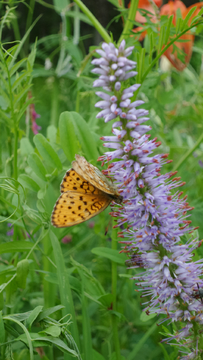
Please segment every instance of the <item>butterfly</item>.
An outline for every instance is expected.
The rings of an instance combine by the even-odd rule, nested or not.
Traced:
[[[72,162],[72,168],[67,171],[62,181],[60,189],[62,194],[57,201],[54,207],[51,218],[52,225],[56,227],[70,227],[88,220],[97,215],[105,209],[106,209],[111,202],[114,201],[119,204],[121,204],[124,198],[119,194],[117,189],[98,168],[87,162],[85,158],[79,155],[75,155],[76,160]]]

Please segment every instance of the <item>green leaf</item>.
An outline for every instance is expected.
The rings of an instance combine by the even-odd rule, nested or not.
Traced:
[[[58,305],[53,307],[52,307],[41,312],[41,313],[38,318],[38,321],[40,321],[49,316],[55,312],[60,310],[65,308],[64,307],[63,305]]]
[[[61,114],[59,120],[59,124],[60,138],[61,146],[68,160],[71,162],[75,159],[75,154],[79,153],[81,149],[81,146],[76,136],[75,132],[75,128],[72,119],[71,119],[67,116],[67,112]]]
[[[39,305],[40,306],[35,307],[30,313],[28,318],[27,319],[26,318],[25,325],[27,328],[32,326],[33,323],[41,312],[42,312],[43,306]]]
[[[105,307],[110,307],[110,306],[113,301],[113,294],[109,294],[111,293],[100,296],[97,300],[102,303]]]
[[[52,143],[56,143],[57,133],[57,129],[54,125],[50,125],[49,127],[48,125],[47,132],[47,137],[51,144]]]
[[[0,311],[0,344],[4,343],[5,339],[5,331],[4,324],[2,316],[2,311]]]
[[[18,179],[19,181],[23,186],[24,187],[36,192],[40,190],[40,188],[38,184],[29,176],[25,174],[21,174]]]
[[[55,11],[59,13],[59,14],[64,10],[66,9],[69,4],[69,1],[67,0],[55,0],[53,1],[54,5]]]
[[[45,181],[47,181],[47,177],[46,176],[47,172],[39,156],[35,153],[34,153],[30,155],[29,155],[28,159],[28,163],[31,168],[38,177]]]
[[[58,170],[62,170],[62,165],[60,160],[57,154],[51,145],[47,140],[42,134],[37,134],[33,139],[37,149],[44,160],[49,165],[53,168],[57,168]]]
[[[59,128],[60,134],[61,146],[65,154],[70,162],[75,159],[75,154],[79,153],[82,149],[82,154],[83,152],[88,160],[94,159],[95,163],[98,157],[98,153],[95,140],[87,123],[78,113],[74,112],[65,112],[61,114],[59,121]]]
[[[49,336],[40,336],[40,334],[34,333],[29,333],[31,339],[34,347],[55,345],[57,347],[63,352],[65,353],[69,353],[76,357],[77,356],[76,352],[69,347],[60,339]],[[27,343],[27,339],[25,335],[23,334],[24,335],[20,335],[17,339]]]
[[[30,84],[27,84],[27,85],[23,87],[23,89],[19,92],[21,93],[16,94],[18,95],[14,97],[14,106],[16,106],[21,99],[22,99],[25,94],[26,96],[26,94],[30,89]]]
[[[0,293],[0,310],[3,310],[4,306],[4,295],[2,290]],[[1,325],[0,327],[0,335],[1,333]],[[0,338],[0,342],[1,344],[1,340]]]
[[[12,119],[5,114],[5,112],[0,109],[0,117],[2,117],[6,122],[7,120],[8,125],[7,123],[8,126],[9,124],[12,125]],[[3,122],[2,118],[1,121]]]
[[[1,106],[2,110],[6,110],[10,105],[10,99],[6,92],[3,90],[3,88],[0,89],[1,99]]]
[[[94,248],[90,251],[96,255],[104,257],[110,260],[115,262],[120,265],[125,265],[126,257],[126,255],[122,253],[120,255],[118,251],[119,250],[114,250],[109,248],[101,247],[96,247],[98,248]]]
[[[22,83],[23,79],[28,77],[30,74],[28,71],[24,71],[21,75],[17,77],[17,78],[12,85],[12,91],[13,91]]]
[[[171,15],[168,20],[167,27],[166,32],[165,30],[164,44],[167,44],[170,34],[170,30],[172,25],[173,15]]]
[[[140,320],[144,322],[148,321],[157,316],[158,315],[154,313],[152,314],[147,315],[146,312],[143,311],[140,316]]]
[[[52,231],[49,231],[51,243],[52,244],[53,252],[55,260],[55,263],[57,267],[58,285],[59,287],[60,301],[63,306],[64,304],[64,308],[62,312],[63,316],[68,315],[66,314],[71,314],[72,318],[72,322],[70,326],[70,330],[77,344],[79,344],[79,337],[76,319],[75,309],[74,306],[71,290],[68,277],[67,277],[65,264],[63,255],[60,244],[57,237],[56,236]]]
[[[29,251],[35,245],[32,243],[27,241],[22,240],[16,241],[0,244],[0,254],[5,253],[16,252]]]
[[[29,272],[29,261],[26,259],[22,259],[24,260],[19,261],[17,265],[17,274],[16,279],[17,283],[20,288],[25,289],[26,285],[27,276]]]
[[[96,360],[105,360],[105,358],[95,350],[93,349],[92,348],[93,355],[93,359]]]
[[[10,60],[9,69],[12,69],[13,65],[19,54],[26,40],[26,39],[29,35],[29,34],[35,25],[41,17],[43,15],[39,15],[32,23],[32,24],[26,32],[24,36],[23,36],[21,40],[18,44],[18,45],[13,47],[13,56],[8,60]],[[9,50],[6,51],[10,51],[10,48]]]
[[[34,149],[29,140],[27,137],[25,137],[21,139],[20,142],[20,151],[22,156],[26,156],[32,153],[33,153]]]
[[[17,73],[15,72],[19,69],[20,65],[21,67],[26,60],[27,62],[27,59],[25,58],[19,61],[14,65],[13,66],[10,70],[10,76],[11,76],[15,73]]]
[[[45,333],[54,337],[59,337],[61,333],[61,328],[59,326],[53,325],[49,327],[44,329],[44,330],[40,332],[40,334],[44,334]]]
[[[185,29],[186,26],[187,28],[187,24],[189,20],[192,16],[192,15],[195,11],[197,9],[196,5],[195,7],[192,7],[186,16],[183,22],[181,27],[181,31]]]
[[[28,100],[24,102],[25,103],[21,105],[22,107],[21,106],[20,110],[17,115],[16,120],[19,122],[21,118],[24,114],[28,106],[32,103],[33,103],[33,99],[31,98],[29,99]]]
[[[30,355],[30,360],[34,360],[33,347],[31,338],[29,333],[24,325],[20,322],[14,318],[11,317],[13,316],[3,316],[4,320],[12,321],[13,322],[17,324],[21,327],[24,332],[23,336],[24,334],[26,341],[27,345],[28,344]]]

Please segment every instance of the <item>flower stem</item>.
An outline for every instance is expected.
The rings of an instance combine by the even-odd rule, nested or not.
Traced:
[[[17,150],[18,152],[18,126],[16,123],[15,127],[14,140],[14,163],[13,161],[14,167],[13,165],[14,171],[14,179],[17,180],[18,176],[18,164],[17,166],[18,155]],[[17,225],[14,225],[13,241],[17,240]]]
[[[18,174],[18,167],[17,163],[18,157],[18,134],[19,130],[17,120],[16,122],[16,117],[14,107],[13,97],[11,81],[11,75],[8,67],[6,62],[5,62],[7,73],[8,78],[9,96],[10,100],[11,116],[13,122],[14,132],[14,148],[13,155],[14,153],[13,160],[13,177],[17,182]],[[14,225],[13,241],[17,240],[17,225]]]
[[[16,124],[15,128],[14,139],[14,179],[17,180],[18,176],[18,172],[17,159],[18,153],[17,155],[18,145],[18,127]]]
[[[112,260],[112,296],[113,294],[112,308],[113,312],[117,312],[116,311],[117,307],[116,301],[117,303],[117,266],[116,262],[113,262]],[[113,333],[114,347],[116,355],[116,360],[120,360],[120,346],[119,342],[118,331],[117,316],[113,313],[112,314],[112,327]],[[115,229],[113,229],[112,234],[112,248],[113,250],[117,250],[117,230]]]
[[[103,27],[95,17],[83,3],[81,0],[74,0],[74,1],[79,7],[82,11],[89,19],[92,23],[95,28],[99,33],[104,40],[105,41],[108,43],[111,42],[111,38],[110,37],[106,31]]]
[[[132,0],[131,2],[131,6],[130,6],[128,18],[126,22],[121,36],[118,42],[118,46],[120,44],[122,40],[129,37],[130,30],[133,28],[134,24],[135,17],[137,10],[139,0]]]

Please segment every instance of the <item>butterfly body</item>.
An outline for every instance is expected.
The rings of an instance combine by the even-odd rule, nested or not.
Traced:
[[[116,187],[108,181],[106,177],[95,167],[87,162],[83,156],[76,155],[76,161],[72,161],[72,168],[68,170],[63,179],[61,185],[61,195],[55,205],[52,215],[52,224],[56,227],[69,227],[80,223],[90,219],[106,209],[111,202],[114,201],[120,204],[122,202],[122,198],[119,194]]]

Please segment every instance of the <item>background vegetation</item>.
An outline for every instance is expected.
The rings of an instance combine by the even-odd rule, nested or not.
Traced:
[[[0,37],[1,44],[0,55],[0,166],[1,174],[0,197],[0,224],[1,232],[0,257],[0,359],[44,359],[71,359],[73,355],[80,359],[90,360],[117,359],[114,350],[115,338],[113,328],[116,317],[122,359],[133,360],[138,356],[140,360],[177,358],[177,349],[160,343],[164,327],[157,326],[158,318],[142,313],[142,300],[131,277],[139,270],[128,270],[125,265],[126,256],[111,248],[112,239],[116,239],[117,232],[113,231],[108,208],[90,221],[68,229],[55,229],[50,223],[51,212],[60,193],[60,183],[76,154],[80,153],[95,165],[101,167],[97,159],[104,151],[100,137],[111,133],[111,125],[96,117],[97,112],[93,105],[98,101],[92,86],[95,76],[91,74],[91,60],[102,37],[102,31],[98,37],[97,23],[91,22],[87,15],[81,12],[76,4],[70,4],[66,0],[49,3],[32,1],[28,2],[1,2],[0,7],[1,14]],[[202,37],[201,12],[193,21],[193,30],[196,34],[191,63],[181,72],[171,66],[166,69],[160,59],[163,45],[172,41],[192,25],[181,20],[178,26],[171,23],[168,16],[156,24],[147,19],[148,34],[142,42],[129,30],[125,36],[127,44],[136,46],[132,57],[138,64],[137,82],[142,84],[137,97],[145,101],[144,108],[149,109],[152,138],[156,137],[163,143],[157,151],[169,154],[173,162],[164,168],[165,173],[178,169],[178,175],[186,182],[184,193],[188,195],[188,202],[195,208],[191,217],[194,226],[200,226],[197,235],[201,240],[203,233],[202,211],[203,189],[202,99],[203,95]],[[110,29],[113,41],[118,41],[122,32],[122,18],[126,21],[129,12],[116,1],[111,1],[107,6],[113,9],[117,17],[111,19]],[[117,293],[117,311],[112,312],[111,305]],[[194,258],[203,257],[201,246]],[[160,41],[160,33],[167,29],[164,36]],[[171,332],[176,328],[170,325],[167,330]]]

